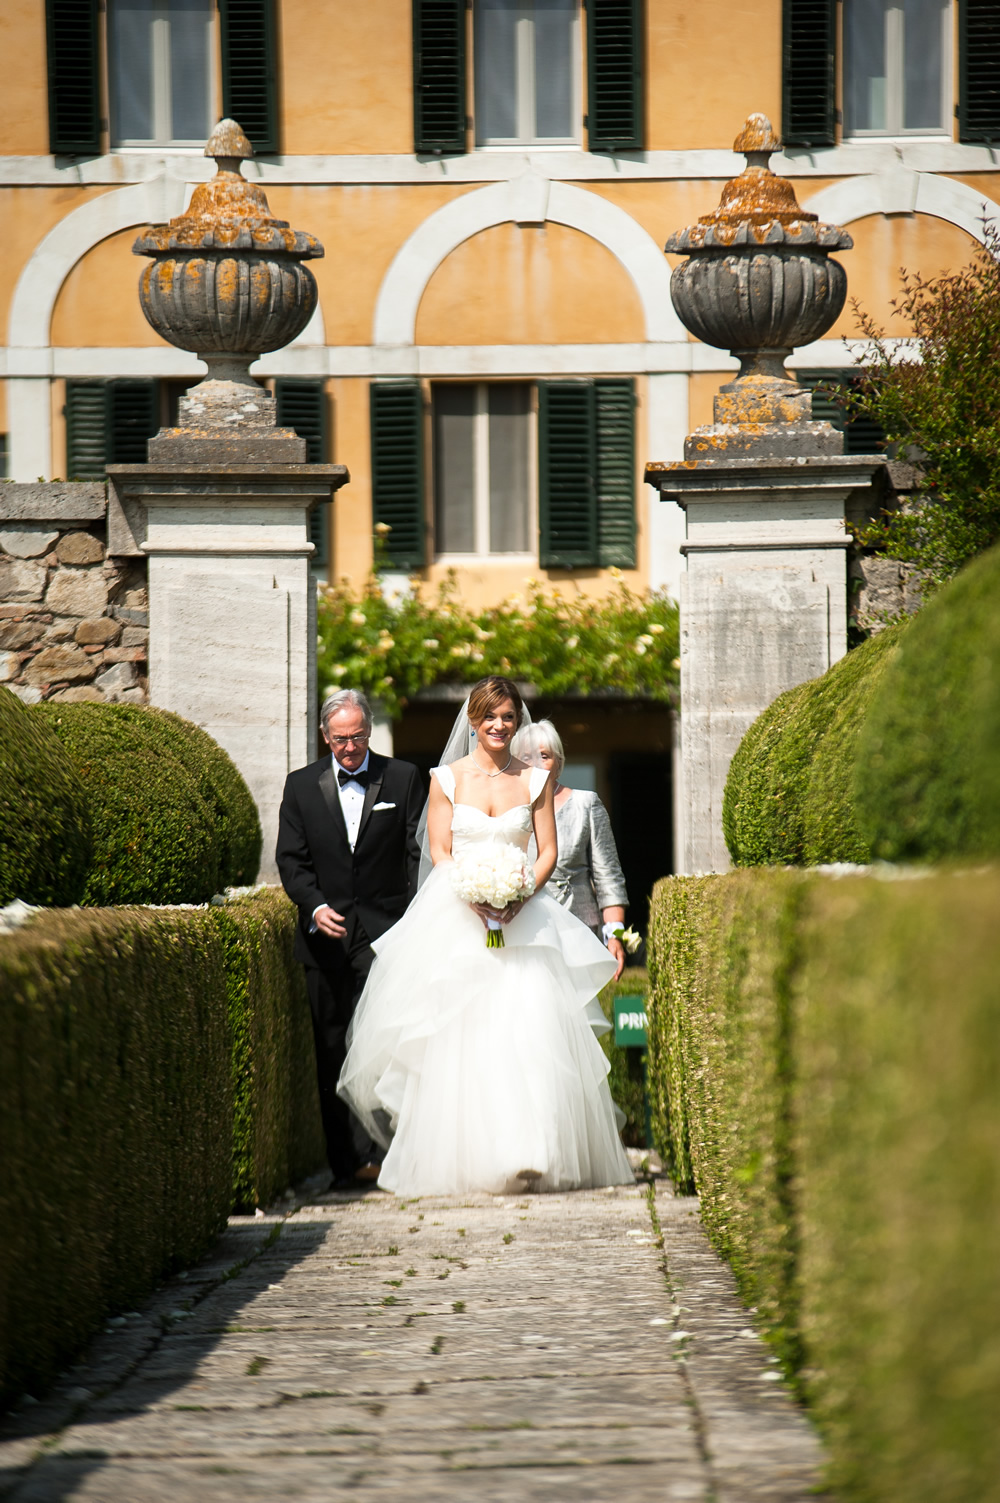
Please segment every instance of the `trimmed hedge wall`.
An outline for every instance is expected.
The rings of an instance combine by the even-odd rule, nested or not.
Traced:
[[[92,830],[85,792],[58,739],[45,724],[33,717],[12,692],[0,687],[0,907],[17,899],[37,905],[70,906],[81,897],[91,857]]]
[[[235,1201],[243,1209],[264,1201],[325,1162],[304,980],[291,955],[296,910],[273,888],[219,908],[179,912],[134,909],[45,913],[0,942],[0,1136],[3,1147],[0,1206],[0,1405],[25,1390],[41,1392],[109,1316],[131,1307],[171,1269],[190,1264],[209,1247]]]
[[[1000,869],[934,874],[920,882],[775,871],[664,880],[655,890],[649,937],[652,1050],[659,1074],[655,1129],[661,1154],[691,1168],[706,1226],[827,1435],[838,1496],[867,1503],[983,1503],[1000,1497],[1000,1298],[995,1259],[1000,1239],[1000,1032],[996,1025]]]
[[[297,918],[295,907],[275,888],[213,910],[224,949],[232,1049],[233,1125],[233,1200],[239,1210],[264,1205],[327,1161],[315,1079],[315,1060],[311,1022],[303,968],[292,954]]]
[[[910,627],[907,619],[873,637],[835,663],[825,674],[783,693],[748,729],[730,765],[723,801],[723,831],[734,866],[823,864],[846,861],[864,863],[871,859],[870,845],[855,812],[856,767],[864,776],[864,757],[859,758],[859,734],[885,672],[897,653],[901,635]]]
[[[969,563],[953,580],[939,590],[914,619],[898,657],[885,678],[860,740],[856,794],[860,819],[875,855],[893,861],[935,861],[954,857],[997,858],[1000,851],[1000,546]]]
[[[608,1082],[613,1101],[625,1113],[626,1122],[622,1130],[622,1140],[629,1147],[646,1148],[645,1106],[639,1051],[616,1047],[614,1040],[614,999],[619,996],[640,996],[645,1000],[648,995],[649,983],[646,969],[639,967],[632,967],[625,970],[619,980],[610,982],[598,996],[606,1018],[612,1023],[612,1030],[601,1037],[599,1041],[610,1063]]]

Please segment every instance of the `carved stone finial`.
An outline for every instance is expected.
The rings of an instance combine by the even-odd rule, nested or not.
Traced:
[[[239,170],[238,166],[233,168],[222,168],[222,161],[238,163],[254,157],[254,148],[240,125],[234,120],[227,118],[220,121],[212,133],[204,149],[204,156],[216,159],[221,170]]]
[[[757,112],[751,114],[733,144],[733,151],[744,154],[749,159],[753,156],[761,155],[766,159],[762,165],[767,166],[767,158],[782,147],[780,139],[775,133],[767,115]]]

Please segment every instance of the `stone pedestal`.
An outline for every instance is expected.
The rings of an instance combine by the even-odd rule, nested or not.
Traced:
[[[316,595],[310,571],[309,515],[314,505],[326,503],[349,476],[345,466],[259,460],[238,461],[239,438],[226,438],[229,462],[163,462],[171,448],[166,435],[150,443],[158,452],[147,465],[107,467],[124,516],[131,520],[137,549],[148,555],[150,627],[150,702],[198,723],[228,752],[246,780],[258,806],[263,830],[261,880],[276,880],[274,857],[278,810],[285,774],[316,758]],[[276,440],[304,447],[304,442],[289,434]],[[173,445],[179,461],[185,440],[178,436]],[[189,434],[196,446],[213,440]]]
[[[846,514],[855,492],[870,490],[873,476],[885,469],[882,457],[821,454],[807,458],[722,458],[647,466],[646,480],[657,488],[663,501],[676,501],[686,513],[686,571],[681,580],[681,755],[676,868],[683,873],[725,871],[729,865],[720,816],[729,763],[746,729],[780,693],[822,673],[847,651]]]

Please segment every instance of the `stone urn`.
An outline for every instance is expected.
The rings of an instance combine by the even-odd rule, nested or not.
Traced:
[[[750,115],[733,148],[746,156],[745,171],[725,184],[718,208],[669,238],[664,250],[686,256],[671,276],[671,299],[683,324],[703,342],[728,350],[741,362],[737,378],[723,387],[715,401],[715,423],[728,430],[760,424],[802,423],[811,417],[811,397],[785,369],[784,363],[795,347],[819,338],[834,324],[846,301],[847,274],[830,252],[851,248],[854,242],[844,229],[823,223],[798,205],[792,184],[769,170],[769,158],[782,145],[765,115]],[[840,438],[828,424],[811,425],[810,448],[826,429],[835,448]]]
[[[196,353],[208,366],[208,376],[182,400],[182,420],[188,426],[273,427],[273,398],[249,375],[249,366],[260,354],[286,346],[305,328],[318,303],[318,287],[305,262],[325,255],[317,238],[273,217],[263,190],[241,176],[240,162],[253,156],[251,143],[235,120],[222,120],[207,142],[204,155],[215,158],[218,170],[214,178],[196,188],[186,213],[138,235],[132,253],[152,258],[140,277],[139,294],[144,316],[160,336],[177,347]]]

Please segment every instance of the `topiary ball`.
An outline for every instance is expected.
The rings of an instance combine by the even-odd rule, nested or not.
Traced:
[[[0,687],[0,907],[16,900],[44,906],[70,906],[81,899],[91,858],[92,832],[87,796],[75,768],[52,730],[28,711],[14,693]]]
[[[722,819],[724,836],[734,865],[743,866],[795,863],[801,855],[801,825],[798,790],[787,786],[779,754],[789,723],[796,717],[811,685],[807,683],[784,692],[749,726],[731,762],[724,793]]]
[[[29,713],[53,731],[75,764],[86,792],[94,831],[93,856],[81,901],[93,905],[199,903],[208,901],[218,889],[219,863],[215,812],[200,793],[197,781],[182,761],[165,749],[145,710],[133,706],[51,702],[33,706]]]
[[[861,734],[886,672],[898,653],[900,638],[910,623],[907,617],[858,646],[835,664],[825,676],[835,690],[836,705],[825,730],[814,748],[804,806],[804,863],[810,865],[846,862],[865,864],[871,861],[871,846],[859,823],[855,806],[854,779]]]
[[[185,765],[195,778],[202,796],[215,812],[219,863],[219,887],[249,885],[256,881],[260,865],[262,834],[257,808],[246,782],[228,755],[204,729],[171,712],[152,708],[143,712],[147,718],[149,734]]]
[[[860,740],[855,775],[855,796],[860,823],[876,857],[894,861],[936,861],[952,857],[993,858],[1000,856],[1000,547],[995,547],[966,566],[954,579],[940,589],[915,617],[883,681]]]

